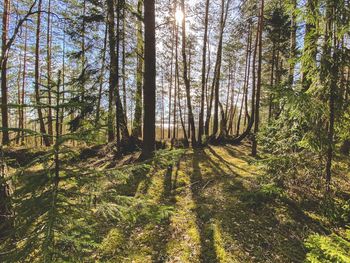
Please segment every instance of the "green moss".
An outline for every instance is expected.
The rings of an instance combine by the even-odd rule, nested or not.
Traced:
[[[306,257],[305,262],[311,262],[309,263],[320,262],[327,262],[350,263],[350,241],[345,237],[350,235],[350,230],[348,230],[342,235],[333,233],[329,236],[324,236],[316,234],[309,236],[306,242],[306,246],[309,251]]]
[[[114,228],[109,231],[107,235],[103,240],[100,246],[100,250],[102,255],[109,256],[113,256],[117,254],[122,248],[125,241],[124,235],[119,229],[115,228]]]

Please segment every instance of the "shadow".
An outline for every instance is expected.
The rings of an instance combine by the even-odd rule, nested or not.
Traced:
[[[210,224],[211,212],[208,208],[206,197],[202,196],[200,191],[203,186],[203,179],[200,166],[199,167],[200,162],[207,158],[205,153],[203,149],[194,149],[193,160],[193,172],[190,177],[191,185],[191,190],[194,202],[196,206],[195,210],[196,218],[196,223],[199,230],[201,246],[200,257],[201,262],[210,262],[214,263],[219,262],[217,258],[216,252],[214,244],[214,237],[212,229],[210,228]]]
[[[228,162],[216,152],[215,151],[211,146],[208,146],[208,148],[211,154],[219,160],[222,165],[226,165],[225,166],[232,174],[236,173],[232,170],[231,166],[231,163]]]
[[[217,253],[215,237],[211,226],[215,222],[219,224],[222,233],[225,237],[224,248],[241,262],[303,262],[307,252],[304,243],[305,238],[311,233],[327,233],[326,229],[316,220],[307,215],[298,204],[289,199],[267,194],[253,188],[254,184],[247,178],[241,177],[231,169],[235,165],[225,160],[209,146],[209,156],[204,150],[195,149],[193,155],[193,172],[191,176],[191,192],[196,205],[195,212],[200,235],[201,249],[201,262],[219,262],[221,258]],[[242,151],[242,158],[232,149],[225,147],[234,156],[243,159],[250,159]],[[234,254],[233,249],[241,251],[239,255]],[[268,195],[266,199],[261,200],[261,195]],[[207,166],[204,174],[203,166]],[[210,180],[211,182],[208,186],[204,188]],[[223,166],[228,168],[224,172]],[[248,200],[245,196],[251,196]]]
[[[151,181],[151,177],[147,176],[150,170],[150,168],[146,167],[148,168],[134,169],[130,174],[123,183],[117,183],[113,185],[113,187],[119,195],[134,197],[138,191],[140,185],[142,182],[143,186],[140,192],[146,193],[148,188],[149,188]]]

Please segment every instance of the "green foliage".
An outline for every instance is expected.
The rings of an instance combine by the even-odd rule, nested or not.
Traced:
[[[334,233],[328,236],[324,236],[316,234],[309,236],[305,243],[306,246],[309,252],[306,256],[305,262],[316,263],[332,262],[342,263],[346,263],[350,262],[350,231],[349,229],[340,234]]]
[[[130,190],[133,184],[138,184],[140,180],[146,180],[158,169],[163,169],[172,164],[176,163],[182,155],[183,150],[165,151],[157,152],[155,158],[147,163],[139,163],[123,166],[110,170],[98,171],[93,168],[80,167],[77,157],[79,152],[70,150],[65,146],[60,153],[60,161],[61,169],[58,189],[54,184],[52,156],[54,152],[50,151],[34,160],[27,166],[18,171],[16,175],[16,188],[12,196],[13,213],[15,214],[14,223],[14,232],[7,238],[15,238],[16,242],[8,242],[0,244],[0,248],[10,252],[1,258],[2,262],[31,262],[46,261],[81,262],[93,258],[112,258],[120,249],[123,238],[133,226],[150,222],[157,224],[168,219],[173,212],[173,206],[160,205],[149,200],[143,196],[135,197]],[[128,185],[130,192],[120,191]]]
[[[241,199],[244,203],[253,208],[257,208],[263,206],[264,204],[272,202],[279,198],[283,197],[284,195],[283,189],[279,188],[279,187],[272,183],[268,184],[263,184],[256,190],[245,192],[241,195]]]
[[[350,223],[350,200],[345,200],[337,198],[327,197],[323,200],[322,201],[321,206],[324,214],[333,224],[343,226]]]

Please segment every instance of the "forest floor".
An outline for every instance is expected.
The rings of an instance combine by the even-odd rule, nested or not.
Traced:
[[[270,185],[261,186],[260,179],[262,175],[262,171],[256,160],[249,155],[250,148],[246,146],[210,146],[203,149],[187,150],[180,159],[176,166],[151,175],[146,191],[142,181],[139,186],[141,192],[134,195],[142,194],[156,204],[170,206],[174,209],[169,218],[161,223],[153,223],[141,224],[130,232],[125,241],[123,255],[119,260],[126,262],[205,262],[209,263],[222,262],[303,262],[307,252],[304,242],[311,233],[329,234],[324,218],[318,214],[317,209],[307,202],[303,206],[288,198]]]
[[[120,184],[116,184],[109,180],[103,183],[103,189],[115,189],[119,194],[142,199],[156,207],[167,207],[161,220],[139,220],[130,227],[113,219],[108,221],[100,220],[101,237],[98,238],[103,256],[99,256],[97,251],[93,256],[98,262],[177,262],[181,263],[250,262],[303,262],[307,253],[305,240],[314,233],[324,235],[330,234],[334,229],[332,225],[320,211],[319,200],[304,200],[285,193],[282,189],[264,181],[264,171],[259,161],[249,155],[250,149],[248,145],[234,146],[209,146],[202,149],[182,149],[175,162],[156,168],[147,169]],[[107,170],[111,171],[121,165],[107,156],[103,157],[86,156],[79,162],[80,170],[89,167],[100,171]],[[339,180],[344,187],[343,195],[350,196],[350,187],[349,160],[342,162],[343,169]],[[133,163],[135,156],[131,155],[123,159],[123,163]],[[308,185],[306,185],[299,191],[308,191]],[[75,184],[74,192],[80,191]],[[84,192],[88,192],[90,188],[86,187]],[[62,187],[71,188],[62,183]],[[113,235],[113,229],[118,232]],[[17,153],[17,159],[21,156]]]

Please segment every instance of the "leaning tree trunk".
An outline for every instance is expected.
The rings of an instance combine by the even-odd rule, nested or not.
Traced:
[[[217,53],[217,57],[215,71],[214,81],[213,83],[215,95],[214,106],[214,110],[213,131],[213,137],[214,135],[215,137],[218,132],[219,116],[219,103],[220,97],[219,99],[220,93],[219,94],[220,87],[221,69],[222,59],[223,39],[223,35],[227,17],[230,0],[228,0],[226,6],[225,5],[225,1],[223,0],[221,1],[222,8],[220,22],[220,31],[218,47]]]
[[[182,12],[184,13],[184,17],[182,21],[182,47],[183,67],[183,73],[186,91],[187,104],[188,112],[189,118],[188,116],[190,127],[191,125],[191,136],[192,146],[196,146],[197,145],[196,138],[196,134],[194,118],[192,110],[192,106],[190,90],[190,81],[188,76],[186,48],[186,24],[185,7],[184,0],[182,0],[181,3]]]

